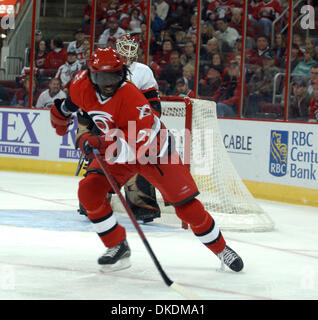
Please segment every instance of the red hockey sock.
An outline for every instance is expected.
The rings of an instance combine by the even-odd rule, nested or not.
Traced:
[[[126,233],[125,228],[118,224],[117,220],[108,201],[105,198],[105,202],[98,209],[93,211],[87,210],[87,215],[90,220],[93,224],[96,232],[106,247],[110,248],[118,244],[126,238]]]
[[[190,225],[191,228],[194,233],[204,245],[206,245],[210,250],[216,254],[220,253],[224,249],[225,245],[225,241],[220,230],[211,216],[204,208],[201,202],[196,199],[194,199],[189,202],[183,205],[177,206],[175,208],[177,216],[183,221]]]

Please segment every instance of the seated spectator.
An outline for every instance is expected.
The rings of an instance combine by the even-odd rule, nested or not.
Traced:
[[[99,46],[101,46],[105,47],[107,43],[109,37],[113,37],[117,39],[124,34],[126,34],[126,31],[123,29],[119,27],[118,21],[116,18],[112,17],[111,17],[107,23],[108,24],[108,28],[104,30],[104,31],[101,35],[98,41]]]
[[[184,46],[186,42],[186,36],[187,36],[185,32],[186,31],[181,30],[177,30],[179,31],[176,31],[175,36],[175,44],[177,48],[180,48],[184,47]]]
[[[120,10],[121,14],[120,18],[121,20],[126,17],[128,16],[132,9],[137,8],[139,9],[140,13],[143,16],[140,18],[144,19],[146,15],[146,5],[144,0],[126,0],[125,2],[124,0]]]
[[[138,8],[133,8],[130,13],[128,17],[126,17],[121,20],[120,27],[124,29],[128,32],[136,32],[136,30],[140,30],[141,28],[141,23],[143,22],[142,17]]]
[[[301,75],[305,76],[309,76],[310,75],[310,71],[312,66],[317,64],[317,61],[314,60],[313,57],[315,53],[314,52],[312,49],[305,49],[303,61],[300,61],[293,70],[293,74]]]
[[[29,95],[29,79],[28,77],[24,79],[23,84],[23,88],[18,89],[12,99],[10,103],[11,106],[20,107],[30,107],[28,103]],[[41,92],[38,88],[37,82],[35,78],[32,83],[33,91],[33,102],[32,106],[36,106],[37,100]]]
[[[195,14],[193,14],[190,19],[190,25],[187,31],[186,31],[188,35],[195,34],[196,36],[197,22],[197,15]]]
[[[47,54],[50,50],[50,41],[43,38],[43,35],[41,31],[41,30],[36,29],[38,30],[35,30],[35,47],[34,45],[35,51],[35,57],[39,49],[40,42],[44,41],[45,45],[45,54]],[[27,51],[27,60],[29,66],[30,60],[31,48],[28,48]],[[40,51],[43,50],[43,45],[42,43]],[[41,54],[40,55],[41,57]]]
[[[227,72],[223,78],[222,82],[220,86],[213,96],[212,100],[216,102],[217,112],[217,117],[233,117],[237,115],[237,112],[239,103],[240,91],[241,87],[239,83],[239,79],[240,69],[239,65],[234,61],[232,61],[229,66]]]
[[[241,8],[231,8],[231,12],[232,14],[231,19],[229,23],[229,27],[236,29],[240,36],[241,38],[242,34],[242,12]],[[251,49],[254,45],[254,40],[255,36],[254,27],[252,22],[248,17],[246,28],[247,28],[246,33],[246,47],[247,49]]]
[[[210,68],[204,77],[199,80],[199,88],[198,92],[200,96],[212,97],[220,87],[222,80],[220,72],[214,69],[215,68]]]
[[[314,38],[306,38],[305,43],[305,48],[313,51],[314,53],[313,59],[317,61],[318,61],[318,47]]]
[[[206,47],[201,49],[200,52],[200,65],[206,65],[210,64],[212,60],[213,54],[219,53],[220,54],[221,52],[220,47],[216,38],[213,38],[208,40]]]
[[[217,54],[213,54],[212,58],[212,62],[211,67],[212,68],[220,72],[220,74],[222,74],[225,66],[224,65],[224,60],[223,62],[221,54],[215,53]]]
[[[182,71],[182,76],[187,79],[189,88],[192,90],[194,90],[194,83],[195,67],[191,64],[187,64],[183,66]]]
[[[318,80],[315,80],[313,84],[313,97],[309,105],[308,118],[310,122],[318,122]]]
[[[271,30],[273,21],[282,13],[282,8],[280,2],[277,0],[264,0],[259,2],[256,6],[253,11],[253,20],[254,25],[259,26],[260,26],[263,31],[265,36],[269,37]]]
[[[84,54],[85,59],[85,63],[83,64],[81,64],[81,70],[87,70],[88,68],[88,64],[90,57],[90,51],[88,50],[86,50]]]
[[[169,64],[171,54],[174,49],[174,42],[173,44],[172,40],[164,40],[162,46],[161,50],[159,50],[154,54],[153,59],[161,68],[163,68]]]
[[[236,7],[240,5],[236,2],[238,1],[230,0],[213,0],[215,1],[210,1],[210,2],[206,10],[206,18],[207,16],[209,22],[212,23],[214,22],[219,18],[223,19],[231,16],[231,8],[235,6]]]
[[[251,78],[248,84],[250,95],[248,101],[248,115],[255,115],[261,111],[261,105],[264,103],[268,103],[272,102],[273,94],[274,94],[273,89],[273,79],[277,73],[281,72],[281,69],[275,66],[275,60],[270,52],[266,52],[263,56],[263,67],[258,68],[254,73]]]
[[[44,68],[46,59],[48,52],[46,46],[46,42],[43,40],[42,40],[36,45],[35,50],[35,64],[36,68],[40,69],[40,70]]]
[[[300,51],[299,54],[300,56],[304,53],[305,49],[305,42],[303,38],[300,34],[296,33],[294,33],[293,36],[292,40],[292,44],[297,46],[298,47]]]
[[[234,60],[238,59],[238,56],[241,57],[241,50],[242,40],[240,36],[237,40],[233,49],[233,53],[230,55],[226,61],[228,63]],[[248,62],[252,54],[252,52],[248,50],[245,50],[245,61]]]
[[[312,66],[310,70],[309,83],[307,91],[311,96],[313,99],[313,86],[316,80],[318,80],[318,62],[317,64]]]
[[[88,2],[84,9],[82,27],[83,30],[84,28],[84,26],[90,24],[90,18],[92,10],[92,0],[88,0]],[[106,20],[104,16],[104,12],[101,6],[101,1],[97,1],[96,4],[96,12],[95,16],[96,20],[96,23],[100,23],[105,24],[106,22]]]
[[[201,45],[206,45],[208,41],[208,40],[213,38],[213,29],[212,25],[206,22],[205,21],[202,25],[201,30]]]
[[[82,63],[83,60],[85,60],[84,57],[84,48],[83,44],[85,40],[85,35],[82,29],[80,29],[82,28],[78,29],[74,32],[74,36],[75,40],[69,43],[68,47],[67,48],[67,52],[76,52],[77,56],[77,59]]]
[[[46,60],[44,65],[44,69],[52,69],[56,70],[67,61],[67,51],[64,47],[63,41],[59,38],[54,38],[56,39],[51,40],[50,46],[52,51],[50,51],[47,55]]]
[[[181,7],[183,8],[184,15],[190,17],[193,12],[191,1],[187,0],[172,0],[168,1],[166,1],[170,3],[170,6],[169,11],[167,17],[168,18],[177,14],[178,8]]]
[[[90,41],[88,39],[84,39],[83,44],[82,42],[83,51],[86,52],[88,50],[90,50]]]
[[[191,65],[195,66],[195,47],[193,42],[191,41],[187,41],[184,47],[183,52],[180,57],[180,62],[184,65],[186,65],[188,63],[193,64]]]
[[[52,78],[49,83],[49,88],[42,92],[39,97],[36,104],[36,108],[47,108],[51,107],[54,103],[55,98],[56,99],[66,99],[66,94],[61,89],[61,80],[56,78]]]
[[[172,95],[176,92],[176,87],[175,89],[176,81],[178,78],[182,77],[183,67],[181,63],[180,62],[180,53],[175,50],[171,52],[169,63],[164,67],[162,71],[159,79],[161,80],[165,80],[169,83],[169,88],[167,94]]]
[[[67,89],[72,79],[76,73],[80,71],[82,66],[80,62],[77,60],[77,56],[76,52],[68,52],[67,55],[67,59],[66,63],[60,66],[56,74],[55,78],[57,78],[61,80],[61,85],[63,90]]]
[[[8,89],[1,85],[0,86],[0,106],[8,106],[10,105],[10,101]]]
[[[30,76],[30,67],[28,67],[24,66],[18,79],[18,81],[21,87],[23,87],[24,81],[24,80]],[[35,67],[33,73],[33,75],[36,79],[38,81],[40,80],[41,74],[39,69]]]
[[[154,36],[157,41],[158,37],[159,39],[160,33],[164,25],[164,22],[157,14],[154,6],[151,6],[151,29]]]
[[[289,69],[294,70],[298,63],[299,63],[300,59],[299,53],[300,51],[297,45],[292,45],[291,52],[291,60],[290,58],[291,68]],[[287,68],[287,60],[286,51],[283,57],[282,57],[278,66],[285,69]]]
[[[119,21],[121,18],[121,5],[119,4],[119,0],[110,0],[104,7],[102,4],[103,13],[104,11],[103,17],[105,20],[103,24],[107,21],[112,17],[117,19]],[[124,26],[123,28],[125,29]]]
[[[286,40],[283,34],[279,33],[278,32],[275,36],[275,39],[271,49],[273,54],[280,63],[280,58],[281,60],[284,56],[286,51]]]
[[[195,94],[190,88],[189,90],[188,81],[186,78],[182,77],[176,80],[176,91],[175,96],[179,96],[182,97],[186,96],[191,98],[195,98]]]
[[[166,20],[169,11],[170,5],[164,0],[155,0],[154,7],[155,5],[156,12],[159,17],[164,21]]]
[[[43,40],[46,41],[43,39],[43,35],[41,30],[37,29],[36,31],[35,29],[35,47],[38,43],[39,45],[39,42]]]
[[[83,56],[82,54],[83,58],[78,60],[81,65],[82,65],[82,69],[86,69],[87,60],[88,60],[90,53],[90,41],[88,39],[84,39],[82,46],[83,48]]]
[[[237,30],[231,27],[229,27],[229,25],[226,19],[224,18],[218,18],[216,21],[216,25],[217,31],[213,31],[213,37],[214,37],[218,40],[220,44],[224,43],[228,45],[229,49],[227,50],[225,51],[231,51],[230,49],[234,49],[233,48],[234,46],[236,41],[239,37],[240,36]]]
[[[288,118],[290,119],[303,120],[307,119],[308,115],[308,106],[312,98],[311,97],[307,90],[308,85],[308,81],[307,81],[303,78],[294,78],[292,82],[292,87],[290,99],[289,104],[290,102],[288,113]]]
[[[141,26],[141,33],[134,36],[136,40],[139,44],[139,47],[143,49],[145,52],[146,48],[147,32],[147,28],[145,23],[142,23]],[[149,39],[150,44],[149,45],[150,53],[152,54],[160,50],[161,49],[161,45],[159,45],[154,36],[152,31],[151,29],[149,33],[150,41]]]
[[[200,73],[200,77],[204,77],[211,68],[217,71],[222,75],[225,66],[220,53],[216,53],[212,55],[211,61],[208,62],[210,63],[201,64]]]
[[[249,64],[254,65],[262,66],[263,62],[263,56],[266,52],[270,52],[271,50],[269,45],[269,41],[267,37],[263,35],[261,35],[257,37],[256,42],[256,47],[253,51],[252,49],[250,56],[248,57],[246,62]]]
[[[164,24],[166,29],[171,28],[180,30],[184,31],[184,32],[188,30],[190,26],[190,16],[187,12],[184,6],[185,5],[179,4],[181,5],[178,4],[175,9],[175,10],[168,14]]]

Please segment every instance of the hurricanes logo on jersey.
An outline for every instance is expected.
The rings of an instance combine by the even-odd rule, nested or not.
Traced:
[[[112,115],[106,112],[102,112],[96,113],[95,111],[93,112],[88,112],[88,113],[91,117],[96,125],[103,133],[107,133],[109,131],[110,127],[110,123],[114,123],[114,120],[112,119]]]
[[[147,116],[151,115],[152,113],[152,111],[149,105],[145,104],[147,105],[143,105],[142,107],[137,107],[137,108],[140,112],[139,118],[140,120]]]

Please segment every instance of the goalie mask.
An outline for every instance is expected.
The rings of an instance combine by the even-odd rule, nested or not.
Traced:
[[[117,39],[116,44],[116,49],[119,54],[123,57],[125,64],[129,66],[133,60],[137,58],[138,56],[137,52],[139,46],[135,39],[128,34],[123,35]]]
[[[112,96],[116,91],[122,82],[125,78],[125,73],[123,64],[123,60],[121,57],[113,48],[110,47],[105,49],[96,49],[92,55],[89,61],[88,65],[90,72],[90,78],[93,84],[97,87],[99,91],[103,96],[108,97]]]

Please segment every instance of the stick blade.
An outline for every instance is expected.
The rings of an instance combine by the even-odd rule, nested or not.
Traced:
[[[184,297],[189,300],[204,300],[203,298],[195,294],[189,290],[182,286],[174,282],[170,285],[170,288],[177,292]]]

